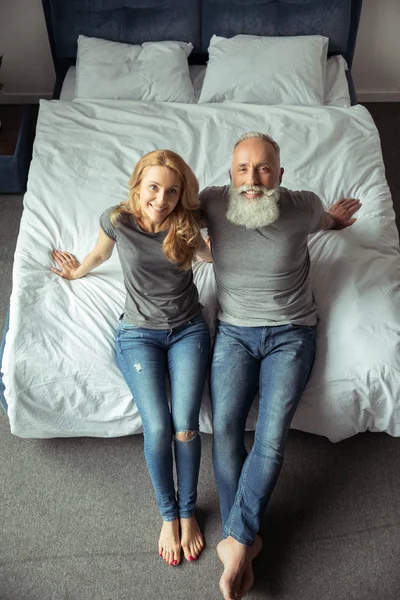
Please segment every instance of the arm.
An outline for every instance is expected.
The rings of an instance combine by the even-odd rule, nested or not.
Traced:
[[[325,230],[333,229],[340,230],[350,226],[356,221],[356,218],[352,218],[354,214],[358,211],[361,206],[361,202],[359,200],[351,198],[343,198],[332,205],[329,210],[325,212],[323,223],[320,229]]]
[[[210,241],[209,237],[208,235],[206,239],[204,239],[199,232],[198,242],[198,246],[196,252],[196,256],[200,259],[206,262],[213,262],[212,253],[211,255]]]
[[[73,280],[83,277],[92,270],[100,265],[111,257],[115,242],[105,234],[100,227],[96,245],[92,251],[87,255],[81,264],[77,260],[71,253],[55,250],[53,250],[52,255],[60,269],[51,268],[51,271],[66,279]]]

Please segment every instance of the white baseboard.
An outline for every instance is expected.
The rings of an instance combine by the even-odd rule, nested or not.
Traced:
[[[40,99],[52,99],[52,93],[30,94],[32,93],[7,93],[5,92],[0,94],[0,104],[38,104]]]
[[[400,91],[380,91],[356,90],[356,94],[358,102],[400,102]]]

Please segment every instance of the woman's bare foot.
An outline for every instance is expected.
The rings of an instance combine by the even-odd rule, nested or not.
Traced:
[[[254,578],[252,567],[252,560],[260,553],[262,546],[261,538],[257,535],[252,548],[238,542],[230,536],[220,542],[217,547],[217,552],[220,559],[224,566],[224,571],[220,581],[220,587],[224,600],[239,600],[249,591],[253,584]]]
[[[162,527],[159,540],[159,555],[169,564],[174,566],[180,563],[181,557],[181,547],[179,529],[179,519],[175,519],[174,521],[163,521]]]
[[[203,549],[204,545],[203,537],[202,535],[196,518],[193,516],[189,518],[180,518],[181,534],[181,544],[185,557],[189,561],[196,560]]]

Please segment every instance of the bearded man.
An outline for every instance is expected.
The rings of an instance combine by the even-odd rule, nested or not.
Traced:
[[[314,362],[317,309],[310,284],[310,261],[307,243],[307,236],[322,229],[342,229],[354,223],[353,215],[362,205],[357,199],[343,199],[335,203],[326,213],[318,196],[308,191],[292,191],[280,186],[284,170],[280,166],[280,152],[278,144],[266,134],[252,132],[244,134],[235,144],[230,172],[231,186],[211,187],[201,192],[202,214],[210,238],[218,293],[219,312],[211,371],[211,395],[213,419],[213,463],[219,493],[223,527],[223,539],[216,550],[224,566],[220,587],[225,600],[238,600],[249,590],[253,582],[252,560],[261,551],[260,524],[281,469],[285,442],[292,418],[309,377]],[[244,441],[246,419],[258,389],[260,398],[259,411],[252,450],[247,454]]]

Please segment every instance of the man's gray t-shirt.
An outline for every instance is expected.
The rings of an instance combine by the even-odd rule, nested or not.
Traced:
[[[309,277],[310,261],[307,243],[308,235],[320,229],[323,221],[324,211],[321,201],[315,193],[304,191],[296,192],[280,187],[280,217],[271,225],[256,229],[250,229],[231,223],[226,217],[229,201],[229,186],[207,188],[200,193],[202,215],[210,236],[218,294],[219,311],[218,319],[237,326],[271,326],[287,324],[302,325],[315,325],[317,320],[317,306],[314,300]]]
[[[100,218],[100,224],[102,229],[107,236],[116,242],[127,292],[124,320],[141,327],[152,329],[167,329],[178,326],[192,319],[203,308],[199,303],[197,289],[193,281],[192,269],[185,271],[167,260],[162,251],[162,244],[169,231],[167,230],[157,233],[146,232],[141,229],[133,215],[121,214],[116,228],[111,222],[110,217],[115,205],[105,211]]]

